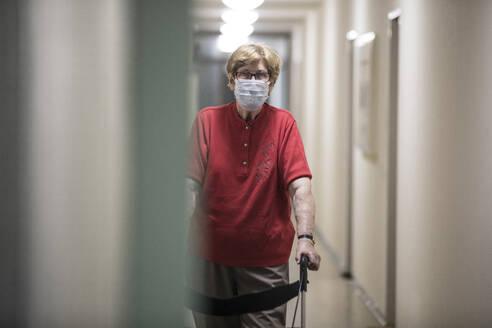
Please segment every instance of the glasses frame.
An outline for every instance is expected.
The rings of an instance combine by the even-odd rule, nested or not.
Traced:
[[[241,74],[248,74],[248,78],[246,79],[240,79],[243,80],[251,80],[254,75],[255,79],[255,80],[259,81],[268,82],[270,78],[270,72],[265,72],[261,71],[261,72],[252,73],[248,71],[241,71],[243,72],[236,71],[234,75],[236,79],[238,79],[239,81],[238,75]],[[267,78],[265,80],[256,78],[258,77],[255,75],[260,73],[261,74],[266,74],[267,76]]]

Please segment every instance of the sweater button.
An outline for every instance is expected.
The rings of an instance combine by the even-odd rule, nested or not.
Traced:
[[[244,143],[244,147],[248,147],[248,144],[246,143]]]
[[[247,163],[248,162],[244,161],[243,160],[242,165],[246,165]]]
[[[245,129],[248,130],[249,128],[248,124],[247,126],[246,124]]]

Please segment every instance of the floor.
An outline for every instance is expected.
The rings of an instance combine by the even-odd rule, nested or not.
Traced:
[[[306,301],[306,327],[315,328],[372,328],[381,327],[362,302],[353,290],[348,281],[342,278],[339,273],[328,252],[318,243],[316,247],[322,258],[320,270],[315,272],[311,271],[308,272],[308,278],[309,282]],[[291,281],[297,280],[299,276],[298,267],[292,259],[290,262]],[[293,314],[295,307],[295,299],[289,302],[288,307],[287,323],[290,328]],[[299,327],[300,323],[299,312],[296,316],[295,327]]]
[[[364,305],[347,281],[340,276],[335,265],[326,249],[318,244],[317,248],[322,258],[321,268],[318,272],[309,271],[308,276],[309,282],[306,300],[306,327],[313,328],[374,328],[381,327]],[[291,255],[290,266],[290,282],[298,280],[299,274],[299,270]],[[291,327],[296,300],[294,299],[288,302],[287,319],[287,326]],[[186,315],[185,327],[194,327],[189,311]],[[300,327],[300,302],[295,322],[294,327]]]

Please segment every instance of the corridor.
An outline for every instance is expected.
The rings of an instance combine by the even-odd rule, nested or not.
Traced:
[[[313,327],[340,328],[371,328],[382,327],[364,304],[362,299],[359,295],[359,290],[353,288],[351,281],[341,277],[339,269],[335,266],[332,258],[325,246],[321,245],[317,246],[323,261],[320,271],[314,272],[308,272],[309,282],[306,303],[306,327]],[[291,300],[288,305],[287,325],[290,326],[295,307],[295,300]],[[290,271],[292,274],[292,280],[298,280],[298,266],[291,261]],[[296,316],[296,322],[294,326],[300,327],[299,312]]]
[[[209,242],[198,251],[212,245],[235,261],[239,255],[270,259],[236,267],[287,266],[290,238],[322,256],[320,271],[310,272],[307,299],[307,328],[492,328],[492,128],[492,37],[492,0],[232,0],[2,0],[0,6],[0,327],[50,328],[193,327],[190,313],[184,306],[185,255],[196,235]],[[228,69],[225,63],[239,46],[251,43],[268,45],[278,53],[273,70],[262,60]],[[192,124],[203,108],[231,108],[229,125],[204,121],[192,135]],[[258,128],[248,125],[266,108],[287,117],[282,126],[267,124]],[[189,173],[192,140],[200,139],[199,178]],[[214,171],[209,166],[209,145],[218,132],[231,134],[213,140],[222,145]],[[302,183],[291,192],[300,192],[303,214],[289,212],[289,192],[295,181]],[[244,85],[255,105],[248,110],[239,101],[235,83]],[[210,238],[206,233],[190,235],[191,228],[209,227],[221,238]],[[208,171],[209,192],[216,197],[212,207],[202,189]],[[297,280],[298,268],[290,258],[291,283]],[[295,301],[288,302],[287,322],[290,327]],[[290,176],[285,164],[302,167]],[[288,223],[291,215],[301,243]]]

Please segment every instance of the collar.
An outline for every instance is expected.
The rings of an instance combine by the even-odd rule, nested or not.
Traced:
[[[247,126],[253,126],[263,119],[266,115],[266,113],[268,110],[269,105],[265,102],[257,116],[253,119],[248,121],[243,120],[239,115],[238,111],[237,110],[237,103],[238,102],[234,101],[230,103],[229,104],[229,110],[233,117],[233,121],[240,125],[243,128]]]

